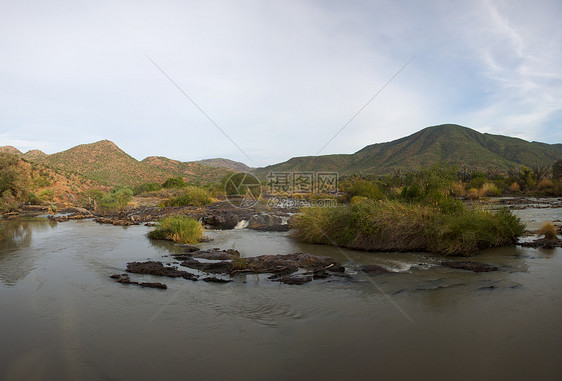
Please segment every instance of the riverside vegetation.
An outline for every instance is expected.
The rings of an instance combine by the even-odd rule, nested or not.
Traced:
[[[347,180],[342,185],[349,203],[338,207],[330,208],[311,207],[303,209],[293,224],[294,230],[294,237],[304,242],[336,245],[349,248],[373,251],[429,251],[447,255],[470,255],[482,249],[514,244],[525,228],[518,218],[507,210],[491,211],[471,208],[454,198],[453,192],[456,176],[454,168],[441,165],[436,165],[428,169],[423,169],[410,176],[402,188],[383,188],[380,183],[359,179]]]
[[[198,221],[190,217],[179,215],[169,216],[159,221],[155,229],[154,229],[148,233],[148,237],[154,239],[169,240],[180,243],[192,244],[200,242],[202,239],[204,230],[202,224]]]

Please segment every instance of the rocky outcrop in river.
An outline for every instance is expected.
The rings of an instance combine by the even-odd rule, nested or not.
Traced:
[[[332,258],[304,253],[298,253],[279,255],[263,255],[255,257],[242,258],[237,250],[200,250],[195,247],[187,245],[184,253],[172,255],[182,267],[207,274],[216,274],[201,279],[199,274],[189,271],[179,269],[175,266],[167,265],[157,261],[135,262],[128,263],[126,269],[127,273],[142,274],[178,278],[182,278],[194,281],[200,280],[208,282],[221,283],[226,283],[238,275],[245,274],[270,274],[269,280],[294,285],[298,285],[321,279],[326,279],[332,277],[346,277],[344,267]],[[131,281],[127,274],[115,274],[110,277],[120,283],[129,284],[136,284],[146,287],[156,287],[149,283],[144,284]]]

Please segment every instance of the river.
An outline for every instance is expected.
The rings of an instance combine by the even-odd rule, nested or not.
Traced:
[[[233,283],[219,284],[137,275],[134,279],[167,283],[167,291],[114,283],[108,276],[123,272],[127,262],[151,259],[172,262],[169,253],[182,250],[171,243],[146,239],[147,226],[120,227],[97,224],[88,220],[55,223],[45,220],[8,222],[7,239],[0,244],[0,380],[144,380],[167,379],[235,379],[258,380],[314,379],[519,380],[558,380],[562,378],[562,249],[547,250],[513,246],[485,251],[471,259],[500,267],[500,272],[477,273],[438,266],[443,257],[424,253],[366,253],[319,245],[300,244],[290,239],[288,233],[239,230],[207,232],[213,241],[199,245],[203,248],[237,249],[245,256],[299,252],[332,256],[346,266],[352,279],[318,280],[299,286],[281,284],[254,275],[238,276]],[[358,264],[378,264],[395,272],[376,276],[356,272]],[[526,209],[519,214],[529,222],[546,211]],[[548,210],[550,219],[561,219],[561,208]]]

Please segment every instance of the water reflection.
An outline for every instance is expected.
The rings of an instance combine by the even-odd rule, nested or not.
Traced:
[[[9,285],[13,285],[28,275],[33,270],[35,261],[39,253],[27,252],[23,256],[20,250],[29,248],[32,241],[33,230],[39,231],[54,228],[57,224],[56,222],[43,219],[31,220],[12,220],[0,222],[0,233],[3,238],[0,242],[0,279]]]
[[[157,251],[163,253],[170,253],[177,254],[185,252],[181,245],[173,243],[174,242],[163,240],[158,240],[147,238],[151,246]]]

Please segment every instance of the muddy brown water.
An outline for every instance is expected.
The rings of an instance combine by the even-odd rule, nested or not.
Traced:
[[[0,244],[0,380],[105,380],[216,379],[276,380],[295,379],[359,379],[558,380],[562,378],[562,249],[549,250],[515,247],[487,250],[471,260],[497,265],[501,272],[476,273],[437,266],[443,258],[425,253],[365,253],[318,245],[305,245],[292,241],[286,233],[239,230],[208,232],[214,241],[200,245],[204,248],[235,248],[245,256],[302,252],[332,256],[347,266],[352,281],[328,279],[297,286],[279,284],[254,275],[237,277],[234,283],[214,284],[131,274],[135,280],[165,282],[168,290],[147,289],[114,283],[108,276],[124,271],[127,262],[150,259],[171,262],[170,253],[182,250],[171,243],[150,241],[145,236],[149,228],[143,226],[119,227],[86,221],[71,221],[58,224],[47,221],[18,221],[7,226],[8,239]],[[561,209],[539,210],[526,209],[518,212],[526,219],[561,219]],[[376,276],[362,275],[355,270],[359,264],[378,264],[395,272]]]

